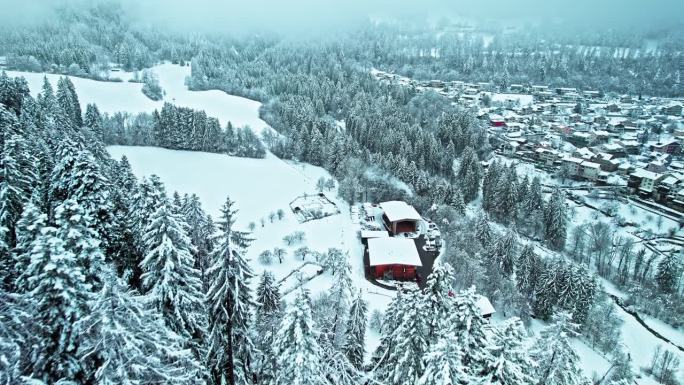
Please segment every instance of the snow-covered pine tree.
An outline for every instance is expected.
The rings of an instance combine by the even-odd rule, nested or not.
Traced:
[[[450,385],[469,384],[473,383],[474,378],[467,373],[467,369],[463,365],[462,360],[463,360],[461,347],[456,336],[453,332],[440,331],[440,336],[424,357],[425,363],[425,371],[417,383],[419,385]]]
[[[272,273],[265,271],[261,276],[256,292],[256,304],[255,319],[256,335],[255,342],[257,349],[261,352],[260,359],[257,365],[258,378],[264,383],[268,383],[275,377],[276,359],[273,349],[273,345],[274,339],[282,318],[282,305],[278,286]]]
[[[95,104],[88,104],[86,108],[83,124],[84,126],[92,131],[95,137],[104,142],[103,120],[98,108]]]
[[[272,385],[326,385],[325,371],[321,364],[323,356],[318,341],[318,335],[313,322],[308,292],[302,288],[297,294],[281,324],[274,345],[275,356],[277,361],[276,378],[272,381]]]
[[[30,198],[32,191],[38,187],[39,183],[37,172],[37,160],[33,155],[28,143],[22,136],[14,134],[3,138],[2,158],[0,160],[0,225],[7,229],[4,235],[4,242],[11,248],[16,245],[16,224],[22,214],[23,208]]]
[[[534,376],[535,368],[535,364],[529,357],[525,343],[525,336],[524,327],[521,321],[517,318],[512,318],[494,328],[493,337],[489,346],[490,353],[487,357],[488,360],[479,376],[478,383],[485,385],[522,385],[533,384],[537,381]]]
[[[68,199],[55,208],[55,220],[58,231],[57,235],[64,243],[64,248],[75,256],[77,263],[84,275],[86,286],[92,291],[99,290],[101,285],[100,281],[100,277],[104,269],[105,262],[103,253],[99,246],[100,244],[97,233],[93,229],[93,219],[87,211],[74,199]]]
[[[191,246],[187,233],[186,224],[171,212],[169,200],[163,199],[157,209],[152,215],[144,233],[145,256],[141,262],[142,280],[147,299],[151,305],[161,313],[166,325],[173,331],[185,339],[187,346],[193,350],[198,359],[201,355],[200,349],[206,330],[206,316],[198,271],[193,266],[193,260],[190,250]]]
[[[347,259],[343,258],[338,261],[339,264],[336,269],[332,284],[327,294],[328,307],[324,310],[325,314],[320,326],[321,330],[321,344],[324,354],[329,355],[336,351],[340,351],[344,341],[345,327],[350,301],[353,291],[353,283],[351,277],[351,268]]]
[[[240,254],[241,250],[234,242],[232,226],[235,220],[231,201],[228,197],[221,210],[222,216],[218,224],[217,246],[211,255],[211,266],[207,272],[210,282],[206,298],[206,302],[209,313],[208,364],[214,384],[220,384],[224,382],[239,384],[250,383],[252,375],[252,363],[255,357],[255,349],[250,333],[249,325],[251,318],[250,308],[252,304],[251,291],[249,284],[253,274],[249,266]]]
[[[32,323],[37,328],[32,332],[35,340],[31,347],[27,372],[33,377],[49,384],[55,383],[60,380],[81,382],[84,378],[82,363],[77,353],[80,332],[74,324],[89,312],[88,303],[92,296],[85,282],[85,276],[74,254],[66,250],[64,241],[59,238],[57,229],[50,227],[44,227],[37,239],[33,242],[30,257],[30,263],[21,280],[27,286],[20,289],[35,302],[31,310]]]
[[[489,219],[487,215],[484,211],[480,211],[477,216],[475,222],[475,230],[476,236],[481,245],[484,250],[488,249],[492,244],[493,238],[493,234],[489,223]]]
[[[404,385],[415,384],[424,373],[425,367],[423,360],[423,356],[428,350],[429,345],[427,324],[422,317],[425,310],[425,302],[419,289],[414,285],[406,285],[400,289],[403,291],[401,298],[404,303],[395,315],[398,319],[393,323],[397,326],[391,330],[383,328],[383,332],[389,333],[386,356],[374,372],[376,380],[393,385]],[[388,309],[388,311],[395,311],[395,309]]]
[[[211,250],[210,240],[215,235],[212,233],[205,233],[206,227],[207,216],[202,207],[199,198],[196,194],[191,194],[183,204],[181,211],[185,219],[189,226],[189,235],[194,248],[195,267],[200,271],[200,275],[203,283],[203,293],[208,289],[208,277],[206,277],[206,272],[209,267],[209,254]]]
[[[552,324],[543,330],[530,352],[531,358],[537,362],[536,378],[538,384],[553,385],[580,385],[585,383],[585,378],[580,367],[579,357],[570,344],[570,338],[577,336],[578,325],[571,322],[572,315],[565,312],[558,312],[552,318]]]
[[[9,293],[0,286],[0,384],[7,385],[23,383],[24,370],[29,349],[32,343],[32,328],[33,322],[30,310],[33,304],[30,298],[19,294]]]
[[[7,278],[18,279],[13,286],[18,293],[20,288],[24,289],[28,286],[26,282],[19,282],[23,272],[26,271],[31,262],[30,257],[33,243],[39,236],[43,227],[47,225],[47,215],[41,212],[36,202],[38,199],[38,194],[34,194],[31,199],[26,205],[21,216],[16,225],[16,246],[13,251],[13,261],[14,265],[9,271],[16,272]]]
[[[541,261],[534,251],[534,246],[530,243],[524,244],[524,246],[516,262],[516,286],[519,292],[526,296],[529,300],[536,289],[539,279]]]
[[[478,193],[480,184],[482,177],[482,166],[481,166],[477,155],[471,146],[467,146],[464,150],[461,156],[459,168],[456,176],[459,180],[464,202],[470,202],[476,198]]]
[[[89,313],[77,323],[77,327],[83,331],[83,342],[78,349],[81,359],[88,367],[92,383],[105,385],[149,383],[182,384],[203,384],[201,366],[195,359],[191,351],[183,347],[185,341],[167,327],[157,311],[144,306],[144,302],[136,293],[129,290],[124,282],[119,279],[111,270],[105,269],[102,275],[103,287],[96,295]]]
[[[365,351],[365,338],[367,315],[367,303],[364,299],[360,290],[352,302],[350,308],[346,331],[346,337],[343,350],[348,360],[356,369],[361,370],[363,366]]]
[[[544,213],[545,233],[545,238],[548,245],[554,250],[563,250],[566,241],[568,216],[564,194],[556,187],[545,207]]]
[[[665,255],[658,265],[656,271],[655,278],[659,291],[666,294],[673,293],[676,289],[682,273],[681,261],[679,263],[677,254],[672,252]],[[684,256],[684,252],[679,254]]]
[[[514,230],[509,229],[508,231],[495,242],[491,250],[488,252],[489,256],[490,262],[500,269],[507,277],[511,276],[513,272],[515,262],[517,258],[517,237]]]
[[[467,290],[460,292],[456,297],[456,308],[454,313],[451,318],[452,326],[454,332],[463,352],[462,361],[470,374],[481,373],[484,364],[488,359],[489,352],[487,349],[489,344],[486,332],[488,325],[482,316],[481,311],[477,304],[477,295],[473,286]]]
[[[431,344],[436,341],[440,330],[444,330],[450,322],[450,318],[455,309],[455,294],[453,291],[453,284],[454,274],[451,265],[437,261],[432,272],[428,277],[425,288],[423,290],[426,304],[424,317],[428,327],[428,343]]]

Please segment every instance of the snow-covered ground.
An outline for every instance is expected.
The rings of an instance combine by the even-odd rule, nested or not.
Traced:
[[[164,102],[168,102],[181,106],[204,110],[210,116],[218,118],[223,127],[229,120],[236,126],[243,126],[247,125],[259,133],[268,125],[257,116],[261,103],[253,100],[227,94],[222,91],[215,90],[207,91],[189,91],[185,85],[185,78],[190,76],[190,67],[164,63],[149,69],[158,76],[160,85],[165,92],[164,101],[154,101],[146,97],[142,92],[142,84],[138,83],[122,82],[105,82],[69,76],[75,87],[83,110],[88,103],[96,103],[101,112],[111,113],[123,111],[131,113],[150,112],[161,108]],[[48,79],[55,89],[58,80],[62,75],[13,71],[6,71],[9,76],[23,76],[28,82],[31,92],[34,96],[41,91],[44,76]],[[125,72],[116,72],[111,75],[126,80],[132,78],[133,74]]]
[[[269,269],[278,279],[285,277],[294,269],[302,265],[303,261],[293,255],[294,250],[304,245],[315,251],[324,252],[329,248],[336,247],[348,253],[355,287],[363,291],[369,305],[369,315],[374,310],[384,311],[395,293],[372,285],[364,278],[362,246],[357,237],[358,224],[352,223],[349,205],[337,197],[336,190],[325,193],[339,208],[342,213],[318,220],[300,223],[289,207],[290,201],[305,193],[311,194],[316,193],[315,183],[319,177],[330,178],[329,174],[321,168],[305,164],[283,161],[270,154],[264,159],[251,159],[199,152],[170,150],[151,147],[112,146],[107,149],[116,160],[125,155],[129,160],[136,176],[140,178],[154,174],[158,175],[165,184],[168,192],[193,193],[198,195],[206,211],[216,218],[227,196],[236,202],[235,206],[238,210],[236,226],[245,230],[250,222],[254,222],[256,227],[252,235],[255,239],[247,254],[251,265],[257,274]],[[271,250],[275,247],[283,247],[288,253],[280,265],[275,257],[272,265],[264,266],[258,260],[258,255],[265,250]],[[332,276],[327,273],[310,281],[306,286],[315,295],[330,288]],[[304,231],[306,239],[303,243],[287,246],[281,238],[295,231]],[[369,330],[367,334],[367,352],[372,352],[379,342],[379,335]],[[283,220],[275,220],[272,224],[267,216],[281,208],[285,213]],[[302,275],[309,276],[313,271],[310,265]],[[288,279],[284,286],[289,287],[292,281]],[[262,228],[260,221],[263,217],[265,224]]]

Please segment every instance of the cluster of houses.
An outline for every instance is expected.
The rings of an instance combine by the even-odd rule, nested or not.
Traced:
[[[684,164],[682,146],[684,139],[684,119],[682,115],[682,102],[668,99],[654,98],[639,100],[624,95],[615,101],[585,97],[579,93],[579,98],[567,103],[560,98],[540,99],[535,95],[533,103],[525,106],[515,105],[501,105],[479,109],[480,118],[487,122],[494,143],[503,155],[527,161],[550,171],[556,171],[569,178],[587,181],[599,185],[624,186],[628,192],[684,211]],[[569,92],[575,98],[576,92]]]
[[[421,81],[373,69],[372,73],[379,81],[403,85],[419,91],[431,90],[451,99],[453,103],[469,107],[478,113],[478,117],[488,125],[493,143],[503,155],[527,161],[549,171],[558,171],[561,175],[599,185],[622,186],[629,192],[684,212],[684,163],[682,147],[684,135],[683,99],[607,95],[598,90],[581,90],[565,87],[553,88],[545,85],[513,84],[502,90],[490,82],[473,83],[435,80]]]

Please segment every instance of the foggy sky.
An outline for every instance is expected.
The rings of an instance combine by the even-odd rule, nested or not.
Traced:
[[[558,21],[589,27],[603,28],[613,26],[624,28],[663,27],[675,24],[681,25],[684,15],[684,0],[464,0],[246,0],[118,0],[131,18],[143,23],[172,27],[184,30],[240,32],[257,32],[261,31],[280,32],[314,33],[351,27],[369,18],[410,19],[417,21],[445,16],[485,23],[498,20],[504,23]],[[100,0],[0,0],[0,23],[24,23],[37,22],[53,16],[52,7],[61,2],[76,6],[83,3],[90,4]]]

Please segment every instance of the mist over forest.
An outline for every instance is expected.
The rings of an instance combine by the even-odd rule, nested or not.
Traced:
[[[183,0],[0,0],[0,385],[151,384],[254,385],[684,385],[684,97],[684,3],[680,0],[567,0],[283,1]]]

